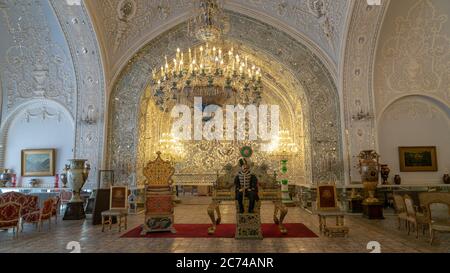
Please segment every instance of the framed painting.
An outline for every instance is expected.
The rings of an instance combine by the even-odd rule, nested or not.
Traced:
[[[27,177],[28,176],[55,176],[55,149],[26,149],[21,151],[21,176]]]
[[[111,193],[110,200],[110,208],[111,210],[115,209],[124,210],[128,209],[128,190],[127,186],[113,186],[112,185],[110,195]]]
[[[416,147],[399,147],[400,172],[438,172],[436,146],[418,146]]]
[[[98,179],[98,183],[97,187],[98,189],[103,188],[109,188],[114,185],[114,171],[112,170],[99,170]]]

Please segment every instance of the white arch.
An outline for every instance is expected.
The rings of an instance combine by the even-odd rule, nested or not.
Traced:
[[[338,80],[336,65],[332,58],[318,45],[306,36],[290,26],[264,13],[246,8],[243,6],[234,4],[226,6],[227,10],[247,16],[270,25],[282,32],[286,33],[295,40],[309,49],[319,59],[330,74],[334,82]],[[186,12],[174,18],[154,28],[149,32],[142,35],[142,37],[129,47],[119,59],[114,66],[108,69],[109,83],[107,87],[107,98],[110,94],[126,65],[130,62],[131,58],[151,41],[165,32],[182,23],[187,21],[192,16],[191,12]],[[97,22],[97,18],[90,12],[94,22]],[[103,43],[101,47],[103,52],[106,51]],[[110,66],[109,59],[103,62],[108,63]],[[87,8],[91,10],[89,3]],[[102,57],[107,59],[104,53]],[[110,75],[111,71],[115,74]]]
[[[3,168],[5,160],[5,152],[8,136],[8,132],[12,123],[14,121],[28,110],[34,107],[43,106],[47,106],[52,107],[63,112],[69,119],[74,130],[76,125],[74,118],[67,107],[56,101],[47,99],[33,99],[16,106],[8,115],[4,120],[1,126],[0,131],[0,167]]]
[[[413,94],[401,95],[393,99],[382,108],[379,115],[378,115],[376,120],[376,124],[377,132],[381,126],[380,122],[387,111],[391,106],[400,101],[408,98],[415,97],[419,97],[423,99],[428,99],[442,111],[447,114],[450,122],[450,106],[444,101],[442,99],[435,96],[431,94],[415,93],[411,93]]]

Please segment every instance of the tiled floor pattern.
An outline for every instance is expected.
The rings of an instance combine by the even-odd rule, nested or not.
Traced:
[[[93,226],[89,218],[83,221],[63,221],[59,219],[56,226],[53,220],[50,232],[46,223],[42,232],[36,231],[33,225],[26,225],[24,230],[20,235],[19,239],[13,239],[12,232],[0,231],[0,252],[71,252],[66,249],[67,242],[76,241],[80,243],[82,252],[202,252],[210,253],[215,252],[312,252],[316,253],[331,252],[370,252],[366,248],[368,241],[378,241],[381,245],[381,252],[450,252],[450,234],[438,234],[436,242],[430,247],[428,232],[424,235],[420,234],[419,239],[415,239],[415,234],[407,235],[405,229],[398,230],[395,215],[386,215],[386,220],[371,220],[365,219],[360,215],[348,215],[345,222],[350,228],[349,238],[329,238],[322,235],[318,238],[291,238],[287,239],[269,238],[259,241],[253,241],[217,238],[121,238],[117,230],[101,232],[101,226]],[[178,204],[175,209],[175,222],[180,223],[210,223],[206,212],[207,204],[204,199],[199,199],[198,203],[191,199],[182,204]],[[317,217],[297,207],[290,207],[285,222],[301,222],[319,235]],[[223,223],[235,223],[235,210],[233,202],[221,205]],[[272,222],[273,204],[264,202],[261,209],[262,222],[267,223]],[[129,230],[141,224],[143,220],[143,214],[129,216]]]

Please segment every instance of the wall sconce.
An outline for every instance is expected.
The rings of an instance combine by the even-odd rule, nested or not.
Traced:
[[[82,121],[90,125],[95,124],[97,120],[95,107],[93,105],[89,105],[87,109],[88,110],[83,111],[82,117]]]
[[[357,109],[357,113],[353,115],[352,116],[352,120],[360,121],[364,120],[368,120],[373,118],[369,111],[367,111],[367,112],[363,110],[361,105],[361,101],[359,99],[355,101],[356,109]]]

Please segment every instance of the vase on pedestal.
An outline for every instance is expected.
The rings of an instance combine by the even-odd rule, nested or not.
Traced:
[[[87,159],[69,159],[70,165],[67,171],[67,180],[72,191],[72,197],[67,206],[64,216],[63,220],[79,220],[85,218],[85,214],[83,206],[84,202],[81,198],[80,193],[82,188],[86,182],[89,174],[90,168],[89,164],[86,163]]]
[[[282,178],[281,183],[282,203],[288,206],[292,204],[293,204],[293,202],[290,196],[289,191],[289,183],[288,179],[283,179]],[[287,164],[288,160],[287,159],[283,159],[282,161],[281,159],[281,172],[283,177],[286,177],[286,174],[288,170]]]
[[[361,152],[358,156],[359,160],[359,169],[363,185],[369,196],[364,200],[364,203],[371,204],[378,203],[379,201],[375,196],[376,189],[378,184],[379,176],[379,155],[373,150],[366,150]]]

